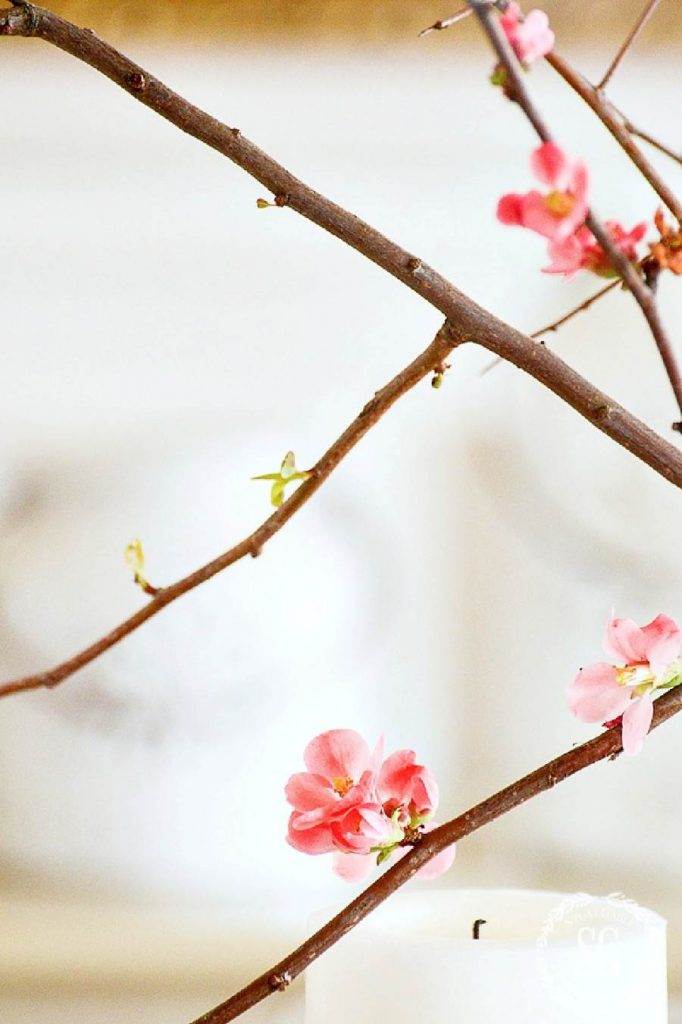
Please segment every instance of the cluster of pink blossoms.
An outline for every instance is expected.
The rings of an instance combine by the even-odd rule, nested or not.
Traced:
[[[429,769],[417,763],[414,751],[401,749],[383,760],[383,741],[379,742],[373,753],[359,734],[351,730],[338,729],[326,732],[312,740],[305,749],[304,760],[307,771],[293,775],[285,787],[286,798],[293,809],[289,820],[287,840],[297,851],[312,855],[334,853],[334,871],[349,882],[365,878],[374,863],[381,864],[394,853],[401,854],[434,826],[432,819],[439,800],[437,783]],[[452,846],[431,860],[419,873],[421,878],[435,878],[448,870],[454,859],[456,848]]]
[[[601,277],[617,276],[603,249],[584,222],[588,211],[588,173],[584,162],[570,160],[555,143],[543,144],[532,153],[531,166],[536,177],[549,188],[545,193],[535,189],[525,194],[509,193],[498,202],[497,217],[503,224],[523,226],[547,238],[550,261],[544,272],[570,277],[580,270],[587,270]],[[500,17],[500,24],[517,57],[527,71],[536,60],[551,52],[555,38],[546,14],[540,10],[533,10],[524,18],[518,3],[510,2]],[[605,226],[617,248],[630,262],[638,261],[637,245],[647,232],[647,223],[641,222],[628,232],[618,221],[607,221]],[[491,80],[502,86],[510,97],[504,68],[497,66]]]
[[[581,669],[569,687],[568,696],[570,709],[580,720],[591,723],[603,723],[607,728],[622,725],[623,747],[626,755],[638,754],[650,729],[653,715],[653,696],[655,691],[682,685],[682,632],[674,620],[662,614],[641,628],[632,619],[612,618],[607,625],[603,648],[618,664],[599,662]]]
[[[547,239],[550,263],[544,270],[548,273],[558,273],[569,277],[583,268],[603,277],[617,276],[603,250],[585,223],[588,210],[588,171],[583,161],[571,161],[556,143],[546,142],[532,152],[531,167],[536,177],[547,187],[547,191],[533,190],[524,194],[510,193],[501,197],[497,209],[497,217],[503,224],[520,226],[530,229]],[[647,222],[640,223],[627,232],[618,221],[608,221],[605,225],[616,247],[629,261],[636,261],[638,257],[636,246],[646,234]]]

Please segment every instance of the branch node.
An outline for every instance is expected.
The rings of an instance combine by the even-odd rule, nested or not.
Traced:
[[[610,406],[606,403],[600,403],[593,408],[593,415],[595,419],[602,420],[608,419],[609,415],[610,417],[611,410]]]
[[[125,77],[125,83],[130,89],[136,92],[141,92],[145,90],[147,86],[147,80],[144,74],[138,71],[128,73]]]
[[[422,266],[422,262],[418,257],[410,256],[406,262],[407,269],[412,273],[416,273]]]
[[[676,431],[682,434],[682,420],[678,421],[676,421],[672,423],[672,427],[673,431]]]
[[[270,976],[268,980],[268,985],[272,992],[277,991],[282,992],[286,990],[293,980],[289,971],[284,971],[283,973]]]

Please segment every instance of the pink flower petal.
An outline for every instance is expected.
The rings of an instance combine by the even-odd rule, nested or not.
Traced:
[[[348,778],[357,781],[365,770],[371,765],[371,755],[368,745],[356,731],[339,729],[326,732],[311,741],[306,748],[304,755],[305,764],[310,772],[321,775],[330,780]]]
[[[589,177],[587,167],[582,161],[577,161],[573,167],[572,176],[569,186],[574,199],[574,204],[570,213],[565,217],[561,219],[556,238],[566,238],[584,223],[588,208],[588,195]]]
[[[338,798],[330,782],[321,776],[306,772],[294,774],[289,780],[285,788],[286,800],[298,811],[312,811],[338,803]]]
[[[613,617],[607,625],[603,644],[605,652],[611,655],[616,661],[629,665],[642,664],[648,661],[647,654],[648,644],[642,630],[632,619]]]
[[[363,880],[371,870],[372,866],[375,862],[375,858],[371,855],[361,855],[346,853],[335,852],[333,860],[333,870],[340,877],[346,881],[351,882],[355,882]]]
[[[304,830],[297,829],[297,823],[296,819],[298,812],[293,812],[289,820],[287,841],[294,849],[309,855],[318,855],[331,852],[335,849],[329,825],[325,824],[317,827]]]
[[[638,698],[633,698],[623,715],[622,734],[624,752],[629,756],[636,756],[641,750],[646,736],[650,730],[654,709],[653,697],[650,692]]]
[[[388,810],[388,814],[398,807],[403,807],[416,815],[431,814],[436,809],[439,799],[439,793],[436,781],[430,770],[424,766],[415,764],[416,754],[411,750],[402,750],[396,752],[386,759],[381,769],[377,784],[377,790],[380,801]]]
[[[551,186],[556,186],[564,175],[568,173],[570,166],[568,159],[561,148],[553,142],[547,142],[542,144],[534,150],[531,156],[531,168],[535,176],[542,182]]]
[[[547,205],[545,197],[538,190],[532,190],[522,197],[522,222],[523,226],[538,233],[544,237],[551,239],[558,237],[562,225],[565,219],[554,214]]]
[[[379,805],[367,804],[351,808],[343,817],[335,819],[330,823],[332,838],[337,849],[347,852],[368,854],[372,848],[387,844],[393,837],[394,829],[393,825],[386,816]]]
[[[643,636],[643,647],[647,659],[655,673],[661,673],[673,662],[679,658],[682,645],[682,633],[677,623],[671,618],[660,613],[652,622],[642,627],[641,632]]]
[[[424,880],[432,880],[439,877],[449,870],[454,862],[456,855],[456,844],[453,844],[437,855],[424,865],[417,873],[415,877]]]
[[[498,220],[503,224],[515,226],[521,226],[523,223],[523,195],[516,193],[510,193],[502,196],[498,202],[496,214]]]
[[[555,36],[549,25],[549,18],[545,12],[536,9],[529,12],[524,21],[519,27],[517,34],[516,48],[520,61],[529,64],[550,52],[554,46]]]
[[[568,691],[568,701],[571,712],[582,721],[590,723],[599,723],[618,718],[630,704],[630,690],[618,683],[616,671],[613,666],[605,663],[598,663],[586,667],[581,670],[570,685]]]
[[[412,750],[407,749],[394,752],[384,761],[379,773],[377,785],[380,798],[385,802],[383,794],[392,795],[396,785],[396,779],[400,777],[404,770],[413,766],[416,760],[416,753]]]
[[[584,250],[576,234],[574,234],[561,241],[550,239],[548,245],[548,252],[551,262],[547,267],[543,268],[543,272],[554,274],[563,274],[568,278],[581,269]]]

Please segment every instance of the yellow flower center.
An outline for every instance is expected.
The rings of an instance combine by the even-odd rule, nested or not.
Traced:
[[[353,786],[353,780],[349,777],[337,777],[332,780],[333,790],[342,797],[348,793]]]
[[[616,670],[617,680],[620,685],[625,686],[635,686],[634,692],[638,696],[642,696],[655,684],[656,680],[648,665],[635,665],[633,666],[626,666]]]
[[[558,217],[565,217],[571,213],[575,205],[575,197],[566,192],[556,191],[552,191],[545,196],[545,203],[550,212]]]

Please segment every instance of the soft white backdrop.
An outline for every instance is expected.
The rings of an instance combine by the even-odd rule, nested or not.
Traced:
[[[590,733],[565,711],[564,687],[579,664],[598,655],[602,623],[612,607],[641,619],[663,610],[679,617],[679,497],[671,488],[511,367],[479,377],[489,357],[473,348],[459,352],[440,392],[424,384],[400,403],[256,562],[244,562],[171,608],[60,690],[11,700],[0,706],[0,865],[5,881],[0,970],[7,985],[51,988],[68,972],[94,987],[124,984],[174,990],[162,1013],[187,1015],[191,986],[214,985],[216,997],[291,941],[310,909],[351,893],[330,877],[326,860],[307,861],[285,846],[282,786],[313,732],[341,724],[417,749],[442,779],[443,813],[453,814]],[[65,56],[20,42],[4,58],[3,356],[1,547],[2,676],[47,666],[105,630],[140,603],[122,564],[122,548],[133,535],[144,538],[152,581],[164,583],[216,554],[267,515],[267,488],[248,477],[275,467],[287,447],[310,465],[377,388],[429,341],[440,320],[422,301],[356,254],[288,211],[256,210],[259,185]],[[523,328],[535,329],[589,293],[592,280],[567,284],[542,276],[542,242],[495,225],[492,212],[500,191],[528,186],[531,133],[517,112],[484,81],[490,62],[438,37],[387,56],[322,52],[158,52],[142,55],[162,78],[242,131],[307,180],[437,266],[473,297]],[[682,986],[682,910],[678,850],[682,832],[675,793],[679,740],[675,722],[656,736],[638,761],[599,766],[464,843],[448,881],[626,892],[670,919],[673,981]],[[552,341],[563,356],[663,432],[675,409],[651,342],[626,295],[612,295]],[[544,68],[531,79],[568,148],[590,157],[597,211],[630,222],[652,216],[656,200],[603,130]],[[672,57],[654,64],[632,60],[615,85],[615,100],[665,136],[675,128],[659,99],[674,87]],[[674,330],[682,305],[675,280],[662,282],[662,311]],[[4,1017],[19,1024],[23,1011],[14,1001]],[[579,60],[589,73],[601,62],[587,53]],[[137,1020],[121,1007],[106,1020]],[[40,1019],[61,1021],[57,1002]]]

